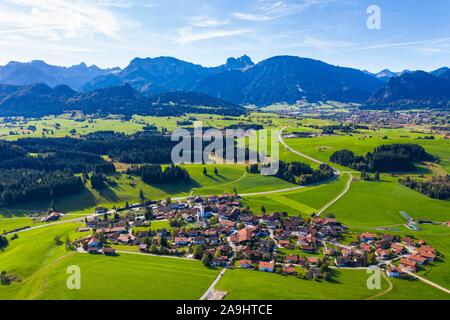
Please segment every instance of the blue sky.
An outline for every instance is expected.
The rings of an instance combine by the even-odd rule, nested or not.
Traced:
[[[247,54],[256,62],[275,55],[293,55],[319,59],[332,64],[376,71],[386,68],[396,71],[407,69],[418,69],[431,70],[444,66],[450,66],[450,0],[440,0],[427,1],[419,0],[202,0],[0,0],[0,64],[4,65],[11,60],[17,61],[42,60],[59,65],[73,65],[82,61],[103,67],[126,66],[133,57],[171,56],[208,66],[223,64],[227,57]],[[367,8],[371,5],[377,5],[381,10],[381,30],[368,30],[366,23],[368,17]]]

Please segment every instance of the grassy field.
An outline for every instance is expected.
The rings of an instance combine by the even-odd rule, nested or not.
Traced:
[[[63,242],[67,235],[72,239],[83,236],[81,233],[76,233],[76,228],[82,225],[79,223],[68,223],[59,225],[27,231],[19,234],[19,238],[9,242],[8,246],[0,251],[0,265],[1,270],[5,270],[10,275],[15,275],[20,279],[20,283],[14,282],[10,285],[6,286],[4,285],[0,286],[0,299],[13,299],[32,298],[32,294],[35,290],[35,285],[34,280],[41,271],[50,268],[51,263],[66,253],[63,245],[57,245],[54,240],[55,236],[60,236]]]
[[[285,139],[286,143],[294,149],[324,162],[328,162],[331,155],[336,151],[343,149],[347,149],[351,150],[358,155],[364,155],[369,152],[373,151],[375,147],[383,144],[406,143],[420,144],[430,153],[441,158],[440,165],[448,172],[450,172],[450,141],[439,136],[434,140],[417,139],[431,134],[427,133],[414,133],[412,128],[403,128],[401,129],[382,129],[377,131],[367,130],[360,130],[362,133],[354,134],[345,134],[329,135],[312,138],[299,138]],[[298,128],[291,128],[292,131]]]
[[[263,205],[265,207],[267,212],[271,212],[282,211],[287,212],[291,215],[308,215],[312,213],[316,213],[324,206],[339,195],[344,189],[345,185],[349,178],[346,174],[323,184],[310,186],[287,192],[244,197],[244,204],[249,206],[254,212],[258,213]]]
[[[218,270],[210,270],[206,268],[198,261],[176,259],[126,254],[122,254],[117,257],[108,257],[74,253],[67,254],[63,245],[57,246],[54,240],[54,236],[61,236],[61,240],[65,240],[66,235],[72,239],[81,237],[87,233],[76,233],[76,228],[82,224],[68,223],[27,231],[19,234],[19,238],[10,242],[8,246],[0,251],[0,262],[1,270],[5,270],[10,275],[16,275],[19,280],[7,285],[0,286],[0,300],[11,299],[197,299],[206,290],[217,274]],[[75,264],[81,268],[82,276],[82,290],[74,291],[66,289],[67,267]]]
[[[401,185],[397,181],[398,178],[387,175],[382,175],[382,182],[354,181],[348,193],[342,197],[339,201],[326,210],[326,213],[334,213],[338,219],[344,223],[351,226],[372,227],[379,227],[407,223],[406,219],[400,214],[401,211],[405,212],[412,217],[416,219],[424,218],[439,221],[444,221],[449,220],[450,205],[450,201],[438,200],[432,199]]]
[[[74,254],[59,261],[48,271],[39,278],[40,286],[46,289],[35,292],[34,298],[40,299],[75,300],[103,300],[107,299],[134,300],[165,300],[169,299],[176,300],[180,299],[194,300],[199,298],[206,290],[216,277],[218,270],[211,270],[204,267],[199,261],[195,261],[128,254],[122,254],[117,257],[93,256],[82,254]],[[70,265],[78,265],[81,270],[81,290],[68,290],[66,286],[67,275],[65,271]]]
[[[427,300],[450,299],[449,295],[418,281],[408,281],[392,279],[393,287],[392,291],[388,291],[389,286],[386,280],[382,278],[382,285],[380,290],[369,290],[367,287],[367,280],[369,276],[365,270],[339,270],[335,270],[333,279],[329,282],[323,281],[318,282],[309,280],[304,280],[275,274],[244,270],[228,270],[215,288],[228,292],[226,300],[340,300],[344,300],[348,299],[357,300],[369,299],[380,294],[376,299],[422,299]]]

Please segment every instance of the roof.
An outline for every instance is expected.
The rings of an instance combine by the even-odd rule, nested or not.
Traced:
[[[262,269],[262,268],[265,269],[273,269],[275,266],[275,262],[273,261],[269,262],[261,261],[259,264],[259,268]]]
[[[291,266],[284,266],[283,268],[283,272],[286,273],[295,273],[295,268]]]
[[[418,255],[412,255],[414,256],[410,256],[409,259],[417,262],[425,262],[426,260],[427,259],[423,257]]]
[[[363,232],[365,233],[361,233],[359,237],[360,238],[375,238],[377,237],[376,234],[371,233],[367,232]]]
[[[411,260],[406,258],[402,258],[400,261],[400,264],[407,266],[415,267],[416,265],[416,263],[415,262]]]
[[[312,263],[316,263],[319,262],[319,258],[315,257],[309,257],[308,260],[308,262]]]
[[[244,228],[240,230],[239,230],[238,234],[239,238],[239,242],[242,242],[251,240],[252,234],[251,230],[248,228]]]

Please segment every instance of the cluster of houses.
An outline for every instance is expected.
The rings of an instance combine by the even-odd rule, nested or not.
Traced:
[[[346,228],[334,218],[289,216],[285,213],[275,213],[258,215],[252,214],[248,208],[243,208],[238,195],[222,195],[205,197],[189,197],[186,202],[176,202],[166,201],[142,205],[136,205],[125,214],[118,215],[115,210],[97,209],[95,214],[86,218],[86,225],[78,231],[93,230],[92,235],[78,241],[79,250],[95,254],[114,255],[117,246],[137,246],[140,252],[164,255],[175,255],[195,258],[210,266],[221,267],[236,267],[261,271],[282,273],[288,275],[304,275],[308,278],[326,278],[330,264],[339,267],[366,267],[372,265],[386,265],[388,276],[401,277],[405,270],[415,272],[418,265],[422,265],[436,258],[436,250],[422,241],[406,237],[401,239],[392,235],[380,235],[366,232],[359,235],[358,240],[347,246],[339,243]],[[167,221],[171,227],[158,229],[150,228],[151,223],[156,221]],[[399,262],[398,266],[392,262]]]
[[[367,232],[359,235],[359,239],[358,248],[368,254],[373,253],[379,265],[387,265],[386,271],[388,276],[393,277],[408,277],[407,272],[416,272],[419,266],[423,266],[436,259],[437,253],[435,249],[422,240],[417,240],[410,237],[399,237],[391,234],[379,235]]]

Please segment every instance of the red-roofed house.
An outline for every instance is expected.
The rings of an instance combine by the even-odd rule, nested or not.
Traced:
[[[239,230],[238,234],[239,238],[239,242],[241,243],[243,242],[247,242],[251,240],[252,236],[252,231],[248,228],[244,228],[240,230]]]
[[[400,267],[407,270],[411,272],[415,272],[416,270],[416,263],[413,261],[407,258],[402,258],[400,261]]]
[[[266,272],[273,272],[275,267],[275,263],[274,261],[268,262],[261,261],[259,264],[259,271]]]

